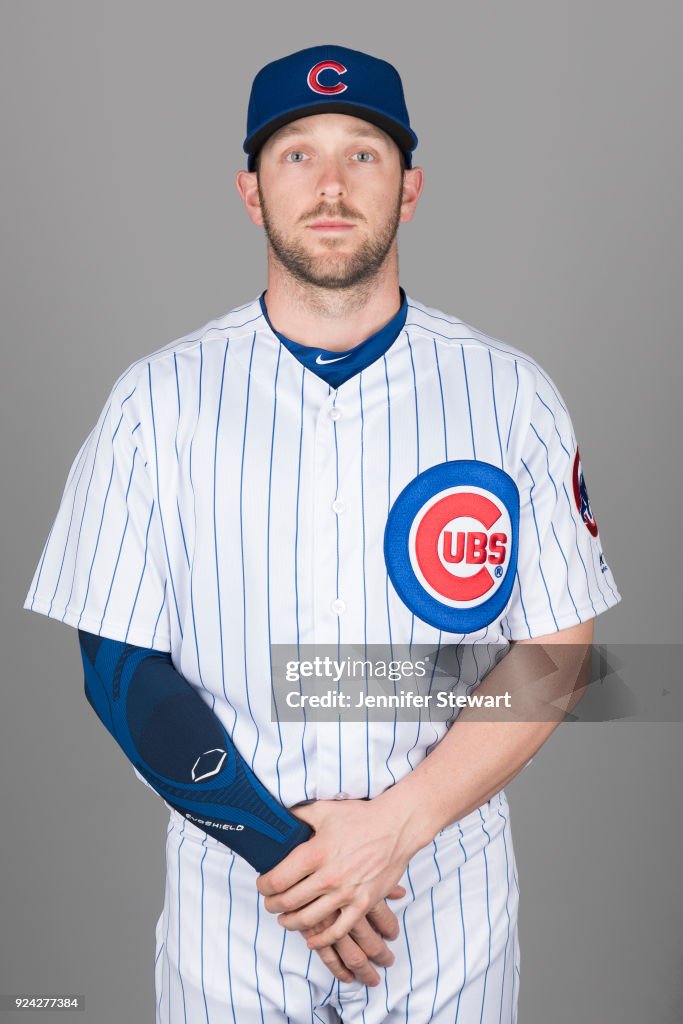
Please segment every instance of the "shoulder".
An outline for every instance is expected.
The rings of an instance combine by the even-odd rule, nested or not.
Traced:
[[[218,349],[228,339],[237,342],[240,337],[250,337],[258,320],[263,319],[258,298],[213,318],[201,326],[138,358],[123,371],[113,385],[110,398],[111,402],[126,402],[136,393],[144,392],[153,386],[155,390],[166,385],[175,389],[179,386],[179,375],[199,374],[204,360],[212,351]]]
[[[408,310],[405,327],[411,337],[414,331],[431,338],[439,351],[456,353],[460,360],[464,350],[468,359],[477,355],[490,367],[490,371],[506,379],[514,379],[530,400],[534,397],[566,412],[566,407],[559,390],[553,379],[536,358],[502,339],[487,333],[457,317],[434,307],[430,307],[408,296],[407,300]]]

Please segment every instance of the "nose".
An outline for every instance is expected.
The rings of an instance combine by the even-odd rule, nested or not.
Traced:
[[[337,158],[331,157],[325,159],[321,164],[318,182],[318,192],[321,197],[332,198],[338,198],[347,194],[347,187],[342,166]]]

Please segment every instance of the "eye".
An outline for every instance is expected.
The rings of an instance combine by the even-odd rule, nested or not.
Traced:
[[[291,151],[285,157],[286,161],[291,162],[302,162],[306,158],[304,153],[300,151]]]
[[[368,151],[359,151],[354,154],[354,157],[358,158],[358,162],[370,162],[375,159],[374,155]]]

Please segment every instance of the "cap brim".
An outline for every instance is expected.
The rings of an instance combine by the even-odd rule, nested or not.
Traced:
[[[319,102],[307,106],[294,108],[285,112],[257,128],[244,142],[243,149],[251,158],[255,155],[269,137],[285,125],[297,119],[323,113],[338,113],[358,116],[384,130],[397,144],[406,155],[414,149],[418,140],[414,133],[380,111],[360,104],[336,100],[328,102]]]

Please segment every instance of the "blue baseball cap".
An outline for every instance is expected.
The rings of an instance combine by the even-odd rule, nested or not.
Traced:
[[[336,45],[320,45],[299,51],[267,64],[257,74],[252,85],[248,108],[246,137],[242,148],[248,155],[248,170],[253,171],[255,156],[269,136],[285,124],[302,117],[328,112],[354,115],[374,124],[391,136],[404,154],[407,167],[412,167],[411,154],[419,140],[411,129],[400,77],[396,69],[388,62],[362,52]]]

